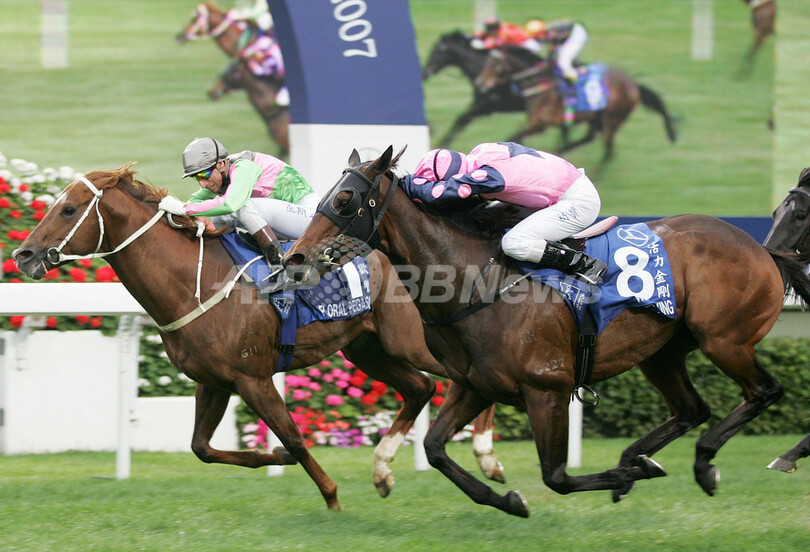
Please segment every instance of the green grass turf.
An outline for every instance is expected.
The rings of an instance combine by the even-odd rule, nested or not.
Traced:
[[[227,60],[211,40],[179,45],[173,37],[184,25],[198,0],[134,0],[126,3],[103,0],[71,0],[68,4],[70,23],[70,68],[42,69],[39,62],[39,3],[28,0],[0,0],[2,47],[0,51],[0,105],[4,106],[0,129],[0,150],[8,157],[20,157],[48,166],[70,165],[80,170],[111,169],[131,160],[138,161],[142,177],[183,197],[195,189],[194,182],[178,180],[181,150],[194,136],[214,134],[232,149],[277,151],[243,93],[214,103],[203,94]],[[679,118],[679,143],[668,144],[659,115],[639,108],[617,135],[617,159],[601,173],[596,170],[603,146],[598,142],[571,153],[570,160],[591,174],[602,193],[604,214],[649,215],[697,212],[721,215],[768,215],[772,209],[773,133],[764,126],[773,105],[774,40],[769,40],[749,74],[740,77],[740,63],[752,37],[748,12],[740,1],[715,0],[715,55],[712,61],[691,61],[691,2],[651,0],[549,0],[541,3],[525,0],[500,0],[497,7],[502,19],[520,22],[536,14],[548,19],[571,17],[585,22],[591,37],[581,58],[617,65],[661,94],[672,114]],[[473,29],[473,2],[468,0],[410,0],[422,60],[440,34],[456,28]],[[439,136],[469,101],[471,88],[456,70],[447,70],[426,82],[426,114],[435,138]],[[525,121],[523,114],[500,114],[474,122],[453,146],[468,150],[478,142],[505,139]],[[557,131],[525,140],[529,145],[550,150],[556,143]],[[780,78],[798,89],[801,73],[786,71]],[[795,157],[785,162],[785,174],[798,174]],[[779,128],[790,129],[790,121],[780,121]]]
[[[496,490],[519,489],[529,502],[531,518],[517,518],[472,502],[437,471],[414,472],[410,448],[401,450],[393,469],[399,481],[388,499],[379,498],[370,481],[372,450],[368,447],[356,449],[314,448],[313,454],[338,485],[343,512],[328,511],[317,490],[299,466],[287,467],[284,476],[268,478],[265,470],[203,464],[190,454],[135,453],[131,479],[123,482],[92,477],[114,472],[114,457],[110,452],[0,457],[0,549],[5,551],[140,550],[420,550],[542,550],[647,551],[656,547],[663,550],[760,551],[807,549],[810,544],[810,474],[807,462],[793,475],[763,469],[767,463],[797,441],[798,436],[762,437],[738,436],[731,440],[714,461],[723,475],[717,496],[707,497],[691,479],[695,439],[681,438],[655,456],[669,472],[668,478],[639,482],[626,500],[613,505],[608,492],[586,492],[563,496],[550,491],[542,482],[533,443],[498,443],[495,449],[505,466],[507,485]],[[582,467],[571,472],[580,475],[613,467],[628,440],[585,440]],[[476,470],[468,443],[450,444],[450,455],[468,470]]]

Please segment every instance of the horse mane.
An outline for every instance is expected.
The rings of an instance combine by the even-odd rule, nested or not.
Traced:
[[[160,188],[133,178],[137,171],[132,168],[137,162],[131,161],[116,169],[107,171],[94,170],[87,173],[85,177],[92,181],[99,190],[115,187],[125,192],[137,200],[148,204],[156,210],[161,200],[168,195],[168,190],[164,187]],[[180,225],[182,230],[196,235],[197,227],[195,220],[190,217],[173,215],[172,218],[175,224]],[[206,228],[203,235],[207,237],[219,236],[227,230],[226,228],[215,230]]]
[[[507,55],[519,61],[519,62],[528,66],[533,66],[544,61],[544,58],[521,46],[503,46],[499,48]]]

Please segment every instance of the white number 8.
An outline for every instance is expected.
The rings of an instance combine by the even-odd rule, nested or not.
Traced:
[[[644,251],[635,247],[628,246],[618,249],[614,254],[614,261],[621,271],[617,278],[616,284],[618,293],[624,297],[635,297],[640,303],[651,298],[655,290],[655,283],[651,274],[644,270],[649,260],[649,255]],[[640,278],[642,286],[640,291],[636,292],[630,288],[629,283],[632,277]],[[631,264],[629,257],[635,257],[635,262]]]

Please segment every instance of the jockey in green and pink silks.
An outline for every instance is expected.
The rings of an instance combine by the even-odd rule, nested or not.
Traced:
[[[518,260],[534,262],[561,269],[566,272],[577,274],[594,283],[605,272],[606,266],[600,261],[568,248],[557,242],[587,228],[599,215],[601,203],[597,190],[583,169],[579,169],[560,157],[511,142],[479,144],[467,155],[460,152],[444,149],[432,150],[422,157],[413,173],[401,179],[401,186],[408,196],[415,200],[430,204],[448,206],[472,196],[516,204],[536,211],[516,225],[503,236],[501,243],[504,253]]]

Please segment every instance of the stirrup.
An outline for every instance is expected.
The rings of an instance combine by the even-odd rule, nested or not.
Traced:
[[[593,285],[597,285],[602,276],[604,275],[608,267],[606,263],[595,257],[586,257],[584,270],[575,271],[575,275],[587,283]]]

